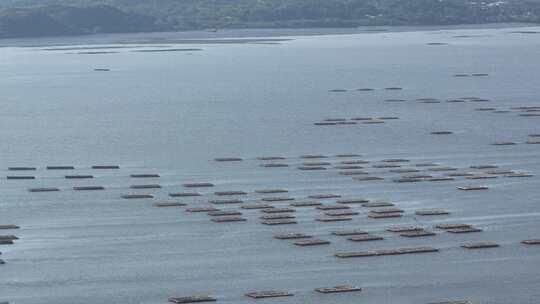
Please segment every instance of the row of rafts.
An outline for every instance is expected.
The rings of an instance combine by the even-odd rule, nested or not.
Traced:
[[[520,177],[533,177],[531,173],[504,169],[500,169],[495,165],[474,165],[469,167],[473,169],[493,169],[488,171],[476,172],[460,172],[456,167],[447,167],[432,163],[419,163],[414,166],[419,168],[411,168],[402,167],[402,162],[408,162],[408,160],[396,159],[383,160],[381,163],[371,165],[372,168],[390,168],[389,173],[403,174],[397,178],[392,179],[393,182],[400,183],[407,183],[429,181],[437,182],[442,181],[454,181],[456,177],[463,177],[467,180],[475,180],[494,179],[500,176],[515,178]],[[371,173],[366,171],[363,165],[370,162],[362,160],[348,160],[332,167],[334,168],[347,171],[339,171],[339,175],[349,176],[353,176],[353,180],[362,182],[373,181],[380,181],[385,179],[384,177],[368,175]],[[332,166],[332,163],[327,161],[313,161],[304,163],[297,169],[311,171],[326,170],[328,166]],[[214,184],[209,182],[182,183],[185,188],[205,188],[214,187]],[[136,184],[128,186],[131,189],[160,189],[163,187],[159,184]],[[232,191],[218,191],[213,194],[220,196],[243,195],[247,195],[247,192],[234,190]],[[76,186],[72,189],[76,191],[95,190],[105,190],[104,186]],[[60,188],[52,187],[40,187],[38,188],[30,188],[29,192],[47,192],[60,191]],[[179,192],[177,193],[170,193],[169,196],[175,197],[201,196],[203,194],[196,192]],[[128,199],[141,198],[153,198],[152,194],[127,194],[121,197]],[[482,186],[459,186],[458,190],[484,190],[488,187]],[[130,177],[145,178],[158,178],[160,174],[134,174]],[[72,179],[92,179],[93,175],[69,175],[65,178]],[[421,172],[420,167],[427,167],[427,171],[432,172],[444,172],[445,176],[435,176],[426,172]],[[288,164],[278,163],[262,164],[263,167],[288,167]],[[269,191],[280,191],[284,189],[260,189],[254,191],[257,193],[272,193]],[[34,176],[8,176],[8,179],[34,179]],[[238,161],[242,159],[234,159],[234,161]]]
[[[293,292],[286,290],[267,290],[265,291],[259,291],[246,293],[244,296],[254,299],[289,297],[294,296]],[[193,303],[212,302],[216,302],[218,299],[215,297],[207,295],[196,295],[194,296],[173,297],[169,298],[169,302],[176,303]],[[315,292],[324,294],[345,293],[358,292],[362,291],[362,288],[356,286],[348,285],[339,285],[339,286],[319,288],[314,289]],[[453,300],[449,301],[428,303],[431,304],[472,304],[472,302],[465,300]]]

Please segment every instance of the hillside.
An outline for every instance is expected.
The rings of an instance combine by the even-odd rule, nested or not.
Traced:
[[[73,34],[169,30],[174,31],[213,28],[308,27],[352,27],[364,25],[446,25],[450,24],[512,22],[540,22],[540,0],[480,1],[458,0],[267,0],[73,0],[0,0],[0,37],[40,36],[47,35],[69,35]]]

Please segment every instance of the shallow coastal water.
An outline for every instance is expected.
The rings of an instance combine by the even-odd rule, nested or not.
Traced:
[[[1,128],[0,165],[1,176],[0,224],[17,224],[22,228],[1,234],[16,234],[20,239],[13,245],[1,245],[0,300],[12,303],[165,303],[170,296],[212,294],[221,303],[248,303],[254,301],[243,296],[245,292],[282,288],[296,293],[293,297],[263,300],[269,303],[426,303],[455,299],[469,299],[476,303],[537,303],[539,292],[540,247],[520,245],[521,240],[540,238],[538,194],[540,145],[526,144],[529,134],[540,134],[540,117],[527,117],[511,107],[540,105],[538,82],[540,75],[540,35],[513,33],[514,28],[491,28],[290,37],[278,43],[169,43],[160,40],[148,45],[87,45],[91,51],[115,53],[78,54],[81,50],[49,50],[45,47],[0,47]],[[313,220],[322,213],[314,208],[296,208],[297,225],[275,226],[260,225],[259,210],[242,210],[247,222],[217,224],[205,214],[189,213],[182,208],[155,208],[152,202],[171,199],[167,193],[187,191],[181,184],[196,181],[214,182],[215,188],[196,189],[205,196],[175,200],[194,206],[206,204],[215,191],[242,190],[249,194],[240,198],[251,202],[264,196],[253,192],[255,188],[286,188],[297,201],[321,192],[392,202],[406,211],[402,219],[367,219],[365,207],[352,207],[362,213],[347,222],[322,223]],[[411,159],[406,168],[425,161],[476,172],[470,165],[497,164],[502,169],[531,172],[534,177],[467,180],[461,177],[449,182],[394,183],[392,179],[400,176],[370,166],[390,157]],[[332,156],[343,153],[359,153],[371,175],[386,177],[383,181],[360,182],[338,174],[339,170],[303,171],[295,169],[306,161],[298,156],[310,153]],[[467,223],[484,230],[480,233],[456,235],[438,231],[435,237],[408,239],[383,231],[390,225],[415,224],[427,227],[446,222]],[[337,260],[335,252],[426,245],[441,249],[436,253]],[[271,237],[280,232],[304,232],[333,243],[325,246],[301,247]],[[399,118],[379,124],[316,126],[312,123],[330,118],[395,116]],[[355,243],[331,234],[336,229],[357,228],[386,236],[384,241]],[[361,293],[319,295],[312,289],[350,283],[365,288]],[[262,168],[258,156],[284,156],[289,168]],[[495,241],[500,248],[471,251],[458,247],[469,241]],[[417,217],[413,211],[425,208],[444,208],[452,213],[446,216]],[[127,193],[153,193],[156,199],[127,200],[120,197]],[[455,187],[468,184],[489,185],[488,191],[458,191]],[[481,97],[489,102],[446,103],[446,99]],[[105,191],[72,191],[72,186],[104,185]],[[159,183],[162,189],[130,190],[128,185]],[[137,180],[128,176],[138,173],[160,173],[160,178]],[[67,174],[94,174],[92,180],[65,180]],[[30,193],[27,188],[58,187],[60,192]],[[38,170],[21,173],[6,170],[14,166],[35,166]],[[67,171],[45,170],[49,165],[73,165],[77,169]],[[35,175],[36,180],[4,180],[7,175]],[[138,52],[145,49],[202,49],[198,51]],[[91,170],[92,165],[120,165],[120,170]],[[242,162],[213,162],[215,157],[242,157]],[[515,141],[513,146],[493,146],[493,141]],[[489,76],[454,77],[454,74],[485,73]],[[429,133],[448,129],[454,134],[439,136]],[[483,106],[511,112],[476,111]],[[337,164],[345,159],[330,157],[321,161]],[[441,103],[422,103],[421,98],[437,98]],[[289,201],[272,205],[288,207]]]

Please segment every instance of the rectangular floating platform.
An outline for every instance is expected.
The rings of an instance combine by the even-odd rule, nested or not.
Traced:
[[[490,189],[486,186],[458,186],[457,189],[466,191],[481,190],[486,190]]]
[[[433,176],[432,175],[424,174],[414,174],[410,175],[406,175],[402,176],[402,178],[409,179],[421,179],[425,180],[426,179],[433,178]]]
[[[327,118],[329,119],[324,119],[324,121],[333,122],[343,122],[347,120],[348,119],[342,118]]]
[[[339,210],[350,209],[350,207],[346,205],[340,204],[334,204],[330,205],[325,205],[317,206],[316,209],[323,210],[323,211],[330,210]]]
[[[95,177],[92,175],[67,175],[66,174],[65,179],[91,179]]]
[[[381,162],[388,163],[397,163],[410,162],[410,160],[409,159],[395,158],[391,158],[389,159],[385,159],[381,160]]]
[[[506,177],[514,178],[521,177],[533,177],[533,175],[529,173],[521,172],[519,173],[514,173],[503,175]]]
[[[306,234],[300,233],[288,233],[284,234],[280,234],[274,235],[275,240],[276,239],[283,240],[297,239],[301,239],[312,238],[312,236]]]
[[[35,176],[7,176],[7,179],[10,180],[31,180],[35,179]]]
[[[117,165],[95,165],[90,168],[94,169],[119,169],[121,168]]]
[[[288,164],[280,163],[274,163],[270,164],[264,164],[260,165],[261,167],[270,168],[274,168],[289,167],[289,165]]]
[[[377,213],[369,212],[368,215],[369,218],[376,219],[393,218],[402,217],[402,213],[397,213],[399,212],[393,213]]]
[[[148,199],[153,198],[155,197],[151,194],[127,194],[120,196],[124,199]]]
[[[10,245],[14,244],[13,240],[4,240],[0,239],[0,245]]]
[[[193,208],[188,208],[187,207],[186,212],[196,213],[209,212],[219,211],[221,210],[214,207],[191,207]]]
[[[341,199],[336,201],[337,204],[364,204],[369,202],[369,200],[364,198],[353,198],[349,199]]]
[[[384,180],[384,178],[380,177],[370,176],[366,176],[368,177],[354,177],[353,180],[358,181],[375,181]]]
[[[18,240],[19,238],[17,236],[13,235],[0,235],[0,240],[9,240],[13,241],[14,240]]]
[[[297,211],[295,209],[287,208],[268,208],[266,209],[262,209],[261,212],[266,213],[274,214],[275,213],[289,213]]]
[[[285,189],[258,189],[254,192],[261,194],[273,194],[282,193],[286,193],[289,191]]]
[[[324,155],[314,154],[308,154],[300,156],[300,158],[305,159],[317,159],[326,158],[328,157]]]
[[[4,230],[13,229],[17,229],[21,228],[17,225],[11,224],[1,224],[0,227],[0,229]]]
[[[282,160],[286,159],[285,157],[273,156],[265,156],[261,157],[257,157],[256,159],[258,160],[267,161],[278,160]]]
[[[243,202],[242,200],[234,199],[230,199],[228,200],[209,200],[209,203],[216,205],[236,204],[242,204]]]
[[[395,206],[395,204],[387,202],[370,202],[366,203],[364,203],[363,202],[362,207],[372,208],[383,207],[391,207]]]
[[[206,213],[210,216],[238,216],[242,215],[242,213],[238,211],[213,211]]]
[[[131,174],[130,177],[133,178],[158,178],[161,176],[158,174]]]
[[[364,169],[364,167],[363,166],[355,165],[338,165],[333,167],[336,169],[343,170],[357,170]]]
[[[187,204],[178,202],[157,202],[159,203],[154,203],[153,206],[158,207],[180,207],[187,206]]]
[[[447,211],[442,209],[422,209],[424,210],[419,210],[415,211],[415,215],[426,216],[443,215],[447,215],[451,213]]]
[[[372,168],[380,168],[378,169],[385,168],[398,168],[402,166],[398,164],[388,163],[386,164],[378,164],[372,165]]]
[[[437,172],[455,171],[459,170],[458,169],[453,167],[432,167],[434,168],[429,168],[428,171]]]
[[[436,182],[445,181],[453,181],[456,179],[452,177],[433,177],[435,178],[430,178],[426,180],[429,181]]]
[[[321,206],[322,204],[322,203],[314,201],[305,201],[301,202],[295,202],[290,204],[290,206],[295,207],[306,207]]]
[[[394,179],[393,182],[398,183],[413,183],[425,181],[424,180],[423,178],[400,178],[398,179]]]
[[[445,224],[439,224],[435,226],[436,228],[445,230],[450,229],[455,229],[470,228],[473,226],[469,224],[457,223],[447,223]]]
[[[503,175],[515,173],[515,171],[511,170],[490,170],[485,172],[487,173],[485,174],[496,175]]]
[[[31,188],[27,191],[32,192],[53,192],[60,191],[60,189],[58,188],[48,187],[44,187],[46,188]]]
[[[474,175],[472,176],[466,176],[465,179],[475,180],[486,179],[493,179],[497,178],[497,176],[491,175]]]
[[[522,243],[526,245],[540,245],[540,239],[532,239],[530,240],[525,240],[520,243]]]
[[[216,302],[217,300],[218,299],[208,296],[190,296],[186,297],[172,297],[168,299],[169,302],[174,303],[180,304],[193,303],[212,302]]]
[[[218,191],[214,193],[214,194],[218,196],[228,196],[243,195],[247,195],[247,193],[243,191]]]
[[[269,214],[261,216],[260,219],[267,220],[272,220],[289,219],[294,219],[295,217],[295,216],[285,213],[286,214],[281,214],[277,213],[279,214]]]
[[[11,171],[35,171],[36,169],[36,167],[8,167],[8,170]]]
[[[214,161],[219,162],[238,162],[243,160],[242,158],[230,157],[225,157],[221,158],[215,158]]]
[[[326,217],[316,218],[316,221],[323,222],[331,222],[346,221],[350,221],[353,219],[350,217],[338,216],[334,216],[332,217]]]
[[[339,293],[354,292],[358,292],[362,291],[362,288],[353,286],[351,285],[338,285],[340,286],[330,287],[316,288],[315,291],[321,293],[326,294]]]
[[[391,226],[386,229],[386,231],[397,233],[412,232],[419,231],[423,231],[425,230],[421,227],[417,226]]]
[[[201,196],[201,194],[200,193],[192,192],[182,192],[180,193],[169,193],[169,196],[172,197],[190,197]]]
[[[496,165],[473,165],[471,166],[470,167],[470,168],[475,169],[496,169],[499,167]]]
[[[100,190],[104,190],[106,189],[102,186],[77,186],[72,188],[74,189],[72,190],[79,191],[91,191]]]
[[[470,172],[455,172],[451,173],[447,173],[446,176],[453,177],[466,177],[475,176],[475,174]]]
[[[130,185],[129,188],[134,189],[157,189],[162,188],[161,185],[157,184],[146,184],[142,185]]]
[[[353,165],[368,164],[369,162],[370,161],[362,160],[350,160],[348,161],[342,161],[339,163],[346,165]]]
[[[309,239],[307,240],[297,241],[293,243],[294,245],[301,246],[310,246],[327,245],[331,243],[332,242],[328,241],[319,239]]]
[[[341,175],[347,176],[362,175],[368,175],[369,173],[370,172],[362,171],[342,171],[338,173]]]
[[[331,217],[338,216],[352,216],[357,215],[360,213],[355,211],[349,210],[337,210],[335,211],[329,211],[324,213],[325,216],[333,216]]]
[[[436,233],[429,231],[422,231],[418,230],[420,231],[412,231],[400,233],[400,236],[410,238],[424,237],[431,236],[435,236],[436,234]]]
[[[336,253],[335,256],[339,258],[345,258],[366,257],[377,256],[398,255],[409,254],[438,252],[439,250],[435,248],[431,247],[405,247],[407,248],[389,249],[385,249],[365,251],[355,252],[348,252]]]
[[[306,162],[302,163],[302,166],[329,166],[332,164],[329,162]]]
[[[247,219],[237,216],[226,216],[222,217],[215,217],[210,220],[217,223],[234,222],[240,222],[247,221]]]
[[[431,304],[472,304],[472,302],[467,300],[459,300],[455,301],[450,301],[436,302],[428,303]]]
[[[364,235],[369,233],[363,230],[353,229],[348,229],[346,230],[339,230],[332,232],[333,235],[340,236],[347,236]]]
[[[261,201],[268,202],[276,202],[291,201],[295,200],[295,198],[289,197],[264,197],[266,198],[262,198]]]
[[[383,208],[373,209],[369,212],[378,214],[395,213],[402,213],[405,211],[399,208],[391,207],[387,207],[389,208]]]
[[[472,233],[476,232],[480,232],[483,230],[481,229],[472,227],[468,227],[466,228],[458,228],[446,229],[447,232],[455,234]]]
[[[384,240],[384,238],[382,236],[366,234],[367,235],[358,235],[347,238],[347,240],[353,241],[355,242],[374,241],[380,240]]]
[[[451,131],[432,131],[431,134],[434,135],[449,135],[454,133]]]
[[[340,198],[341,196],[342,195],[330,194],[318,194],[316,195],[309,195],[308,198],[315,199],[323,199]]]
[[[297,168],[298,170],[309,171],[328,170],[327,169],[326,167],[318,166],[301,166]]]
[[[347,153],[345,154],[339,154],[335,155],[335,157],[342,158],[360,157],[361,157],[361,155],[353,153]]]
[[[468,249],[475,249],[492,248],[499,247],[500,245],[496,243],[492,242],[473,242],[471,243],[467,243],[462,245],[461,247]]]
[[[275,225],[282,225],[297,224],[297,222],[293,220],[288,219],[284,219],[282,220],[265,220],[261,221],[261,224],[274,226]]]
[[[73,166],[47,166],[46,169],[49,170],[73,170],[76,168]]]
[[[393,169],[389,170],[389,172],[394,173],[415,173],[421,171],[417,169],[407,168],[401,168],[399,169]]]
[[[241,206],[242,209],[250,210],[253,209],[269,209],[274,208],[274,207],[268,204],[246,204]]]
[[[256,299],[268,298],[283,297],[293,296],[294,294],[287,291],[270,290],[268,291],[262,291],[246,293],[245,296]]]

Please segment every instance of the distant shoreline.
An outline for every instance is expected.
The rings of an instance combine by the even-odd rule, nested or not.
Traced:
[[[435,25],[407,26],[366,26],[347,28],[262,28],[236,29],[223,29],[216,32],[208,31],[149,32],[137,33],[122,33],[57,36],[14,38],[6,38],[0,39],[0,47],[40,47],[82,45],[125,44],[184,44],[191,43],[196,44],[209,43],[213,40],[228,41],[233,44],[237,40],[240,44],[244,39],[248,39],[252,42],[268,42],[280,37],[285,37],[289,40],[295,36],[311,36],[334,35],[391,33],[400,32],[432,31],[449,30],[470,30],[516,28],[539,27],[540,24],[532,23],[490,23],[488,24]]]

